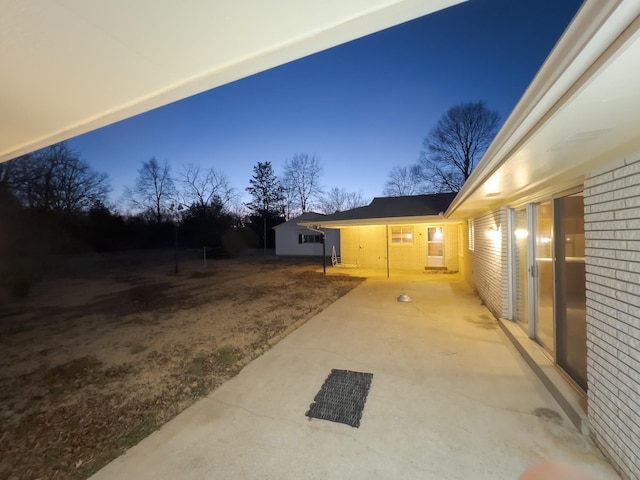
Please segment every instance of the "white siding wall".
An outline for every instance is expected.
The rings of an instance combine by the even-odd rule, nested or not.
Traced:
[[[507,259],[508,251],[506,244],[507,240],[507,219],[506,208],[474,219],[474,250],[471,254],[471,269],[472,283],[481,298],[493,314],[498,317],[502,317],[507,312],[508,298],[508,263]],[[487,233],[497,225],[499,230],[496,236],[492,238]]]
[[[285,223],[275,229],[276,235],[276,255],[287,256],[322,256],[323,249],[321,243],[299,243],[298,235],[302,233],[310,235],[316,233],[303,227],[293,224],[287,224]],[[340,242],[339,230],[326,229],[326,255],[331,256],[332,246],[336,244],[336,249],[339,250]]]
[[[589,416],[594,436],[605,452],[620,468],[627,478],[640,478],[640,343],[640,154],[633,158],[620,161],[590,173],[585,182],[586,288],[587,300],[588,396]]]
[[[336,252],[339,257],[341,255],[340,246],[340,230],[336,229],[326,229],[326,255],[328,256],[332,254],[332,250],[335,245]]]

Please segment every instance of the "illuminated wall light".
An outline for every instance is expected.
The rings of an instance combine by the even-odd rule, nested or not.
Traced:
[[[528,231],[525,229],[516,229],[514,232],[515,237],[518,239],[526,239],[528,236]]]
[[[490,227],[488,231],[487,232],[487,236],[493,240],[495,241],[496,240],[500,239],[500,230],[499,226],[493,225],[495,226]]]

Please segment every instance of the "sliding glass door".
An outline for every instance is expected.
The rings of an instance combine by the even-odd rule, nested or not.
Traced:
[[[512,230],[513,234],[512,243],[512,252],[513,277],[514,283],[513,292],[514,296],[512,309],[514,318],[525,332],[529,333],[529,301],[528,303],[529,289],[528,231],[527,220],[527,210],[524,208],[512,211]]]
[[[536,340],[579,386],[586,390],[587,386],[586,361],[586,318],[584,208],[582,192],[537,204],[530,204],[525,208],[513,210],[511,218],[512,312],[513,318],[532,338]]]
[[[534,275],[536,302],[536,313],[535,338],[549,353],[554,354],[554,314],[553,307],[554,299],[552,243],[553,238],[552,207],[551,202],[546,202],[537,205],[535,209],[535,264]]]
[[[557,351],[556,356],[557,363],[585,390],[587,386],[586,358],[587,354],[586,341],[585,248],[583,193],[556,199],[554,203],[554,218],[555,296],[556,338]]]

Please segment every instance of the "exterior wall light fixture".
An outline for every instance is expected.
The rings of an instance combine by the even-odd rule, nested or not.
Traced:
[[[500,226],[498,225],[493,225],[493,226],[489,228],[487,232],[487,236],[493,240],[496,240],[500,238]]]

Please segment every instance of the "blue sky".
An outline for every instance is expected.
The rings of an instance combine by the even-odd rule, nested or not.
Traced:
[[[226,174],[235,188],[248,200],[245,191],[257,161],[271,161],[279,174],[286,159],[297,153],[316,154],[323,166],[322,184],[329,188],[335,186],[361,192],[368,198],[381,195],[388,173],[394,165],[411,165],[419,157],[424,137],[449,108],[460,103],[482,100],[505,120],[581,4],[579,0],[471,0],[471,1],[255,75],[72,139],[70,143],[96,170],[108,173],[113,186],[112,199],[117,205],[125,185],[133,185],[141,163],[154,156],[171,164],[175,174],[183,164],[194,163],[206,168],[212,166]]]

